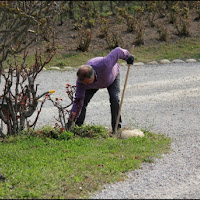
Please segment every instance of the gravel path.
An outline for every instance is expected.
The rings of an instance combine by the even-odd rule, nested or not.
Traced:
[[[171,154],[164,155],[162,159],[156,159],[154,164],[145,164],[138,170],[127,173],[128,180],[105,186],[104,190],[92,195],[91,198],[124,198],[138,198],[142,199],[157,198],[196,198],[200,199],[200,130],[199,126],[200,122],[200,63],[183,63],[179,64],[152,65],[135,66],[131,69],[122,110],[123,125],[130,128],[147,128],[152,131],[164,133],[173,139]],[[45,71],[41,73],[37,80],[40,85],[39,90],[43,91],[51,89],[56,89],[55,97],[65,97],[65,83],[75,84],[76,72],[77,71],[73,70],[68,72],[50,71]],[[106,89],[101,89],[95,94],[88,107],[86,119],[86,123],[90,123],[101,124],[110,127],[110,118],[109,97]],[[38,127],[48,123],[52,125],[55,121],[52,116],[57,115],[57,111],[53,108],[50,102],[45,105],[38,122]],[[121,67],[121,92],[123,88],[127,67]]]

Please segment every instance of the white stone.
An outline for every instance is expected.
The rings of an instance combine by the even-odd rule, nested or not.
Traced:
[[[71,70],[75,68],[68,66],[66,66],[62,69],[67,70]]]
[[[52,70],[60,70],[60,67],[54,66],[53,66],[48,69]]]
[[[175,59],[171,62],[176,63],[184,63],[184,61],[180,59]]]
[[[171,61],[167,59],[164,59],[160,60],[160,63],[163,64],[169,64],[170,62]]]
[[[138,62],[133,64],[136,66],[143,66],[145,64],[142,62]]]
[[[128,138],[132,137],[136,137],[141,136],[139,137],[144,137],[144,133],[140,130],[139,129],[135,129],[133,130],[126,130],[122,131],[121,136],[121,138],[125,139]]]
[[[198,62],[194,59],[187,59],[186,62],[189,63],[193,63]]]
[[[156,61],[150,61],[152,62],[148,62],[147,64],[152,65],[157,65],[159,63]]]

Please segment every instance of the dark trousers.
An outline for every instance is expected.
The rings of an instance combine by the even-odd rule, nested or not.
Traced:
[[[118,74],[118,75],[112,84],[107,88],[109,95],[110,99],[111,115],[111,123],[113,132],[114,132],[119,108],[119,104],[120,100],[119,101],[120,85],[120,74]],[[86,109],[88,104],[92,98],[94,94],[99,90],[97,89],[88,89],[90,90],[86,90],[83,107],[82,108],[80,115],[76,121],[76,125],[81,126],[84,122],[86,113]],[[118,129],[121,128],[121,124],[122,120],[120,115],[119,125],[118,123]]]

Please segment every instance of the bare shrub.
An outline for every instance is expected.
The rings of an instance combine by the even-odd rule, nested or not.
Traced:
[[[56,127],[59,127],[65,129],[66,124],[70,114],[70,110],[68,109],[73,103],[75,94],[76,86],[73,86],[69,84],[66,84],[66,93],[68,97],[69,101],[68,105],[63,105],[63,99],[61,98],[55,98],[55,100],[53,100],[49,95],[49,98],[48,98],[58,110],[58,118],[55,118],[57,122],[55,124]]]
[[[45,41],[49,42],[49,33],[52,32],[54,25],[54,21],[56,14],[56,10],[55,1],[2,1],[0,3],[0,20],[1,24],[0,29],[0,63],[4,62],[7,58],[8,55],[18,54],[24,50],[34,42]]]
[[[3,123],[7,125],[7,134],[10,135],[15,134],[25,128],[25,122],[27,122],[27,127],[35,127],[38,117],[44,103],[45,102],[41,103],[39,110],[35,119],[31,125],[28,121],[28,118],[35,112],[38,107],[38,99],[47,94],[49,92],[42,93],[44,94],[38,96],[37,93],[38,85],[35,85],[35,81],[38,75],[47,63],[49,63],[53,56],[55,52],[53,52],[47,56],[47,58],[42,62],[42,56],[35,52],[35,60],[33,65],[29,68],[27,67],[26,60],[28,53],[24,53],[23,60],[21,63],[21,65],[15,55],[14,58],[14,64],[7,61],[7,64],[10,66],[7,73],[4,69],[1,75],[4,80],[4,87],[2,95],[0,97],[0,118]],[[1,134],[4,135],[1,129]]]

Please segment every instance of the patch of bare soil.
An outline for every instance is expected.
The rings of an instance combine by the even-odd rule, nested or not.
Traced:
[[[57,46],[59,47],[58,52],[63,53],[68,53],[76,51],[78,46],[78,31],[74,29],[74,20],[66,20],[62,26],[56,26],[56,36],[55,41]],[[109,22],[110,31],[117,35],[121,38],[119,45],[123,48],[129,49],[134,42],[136,38],[136,34],[127,32],[127,25],[124,23],[120,23],[116,16],[107,17],[110,23]],[[98,20],[93,28],[91,28],[92,33],[92,37],[90,46],[88,51],[100,51],[104,50],[108,48],[108,46],[104,38],[101,38],[100,35],[101,34],[99,21]],[[157,26],[151,27],[147,21],[147,19],[144,23],[145,30],[144,35],[145,46],[153,45],[163,43],[163,42],[159,40],[159,34],[156,27]],[[163,25],[169,31],[169,35],[168,42],[171,43],[175,42],[181,38],[177,33],[177,31],[174,25],[169,23],[169,21],[166,17],[162,18],[157,17],[154,21],[156,25]],[[190,37],[197,37],[200,33],[200,21],[193,20],[198,16],[194,13],[191,13],[190,18],[190,28],[189,28],[191,35]],[[36,47],[40,44],[35,44],[34,47]],[[30,50],[34,50],[33,45]]]

